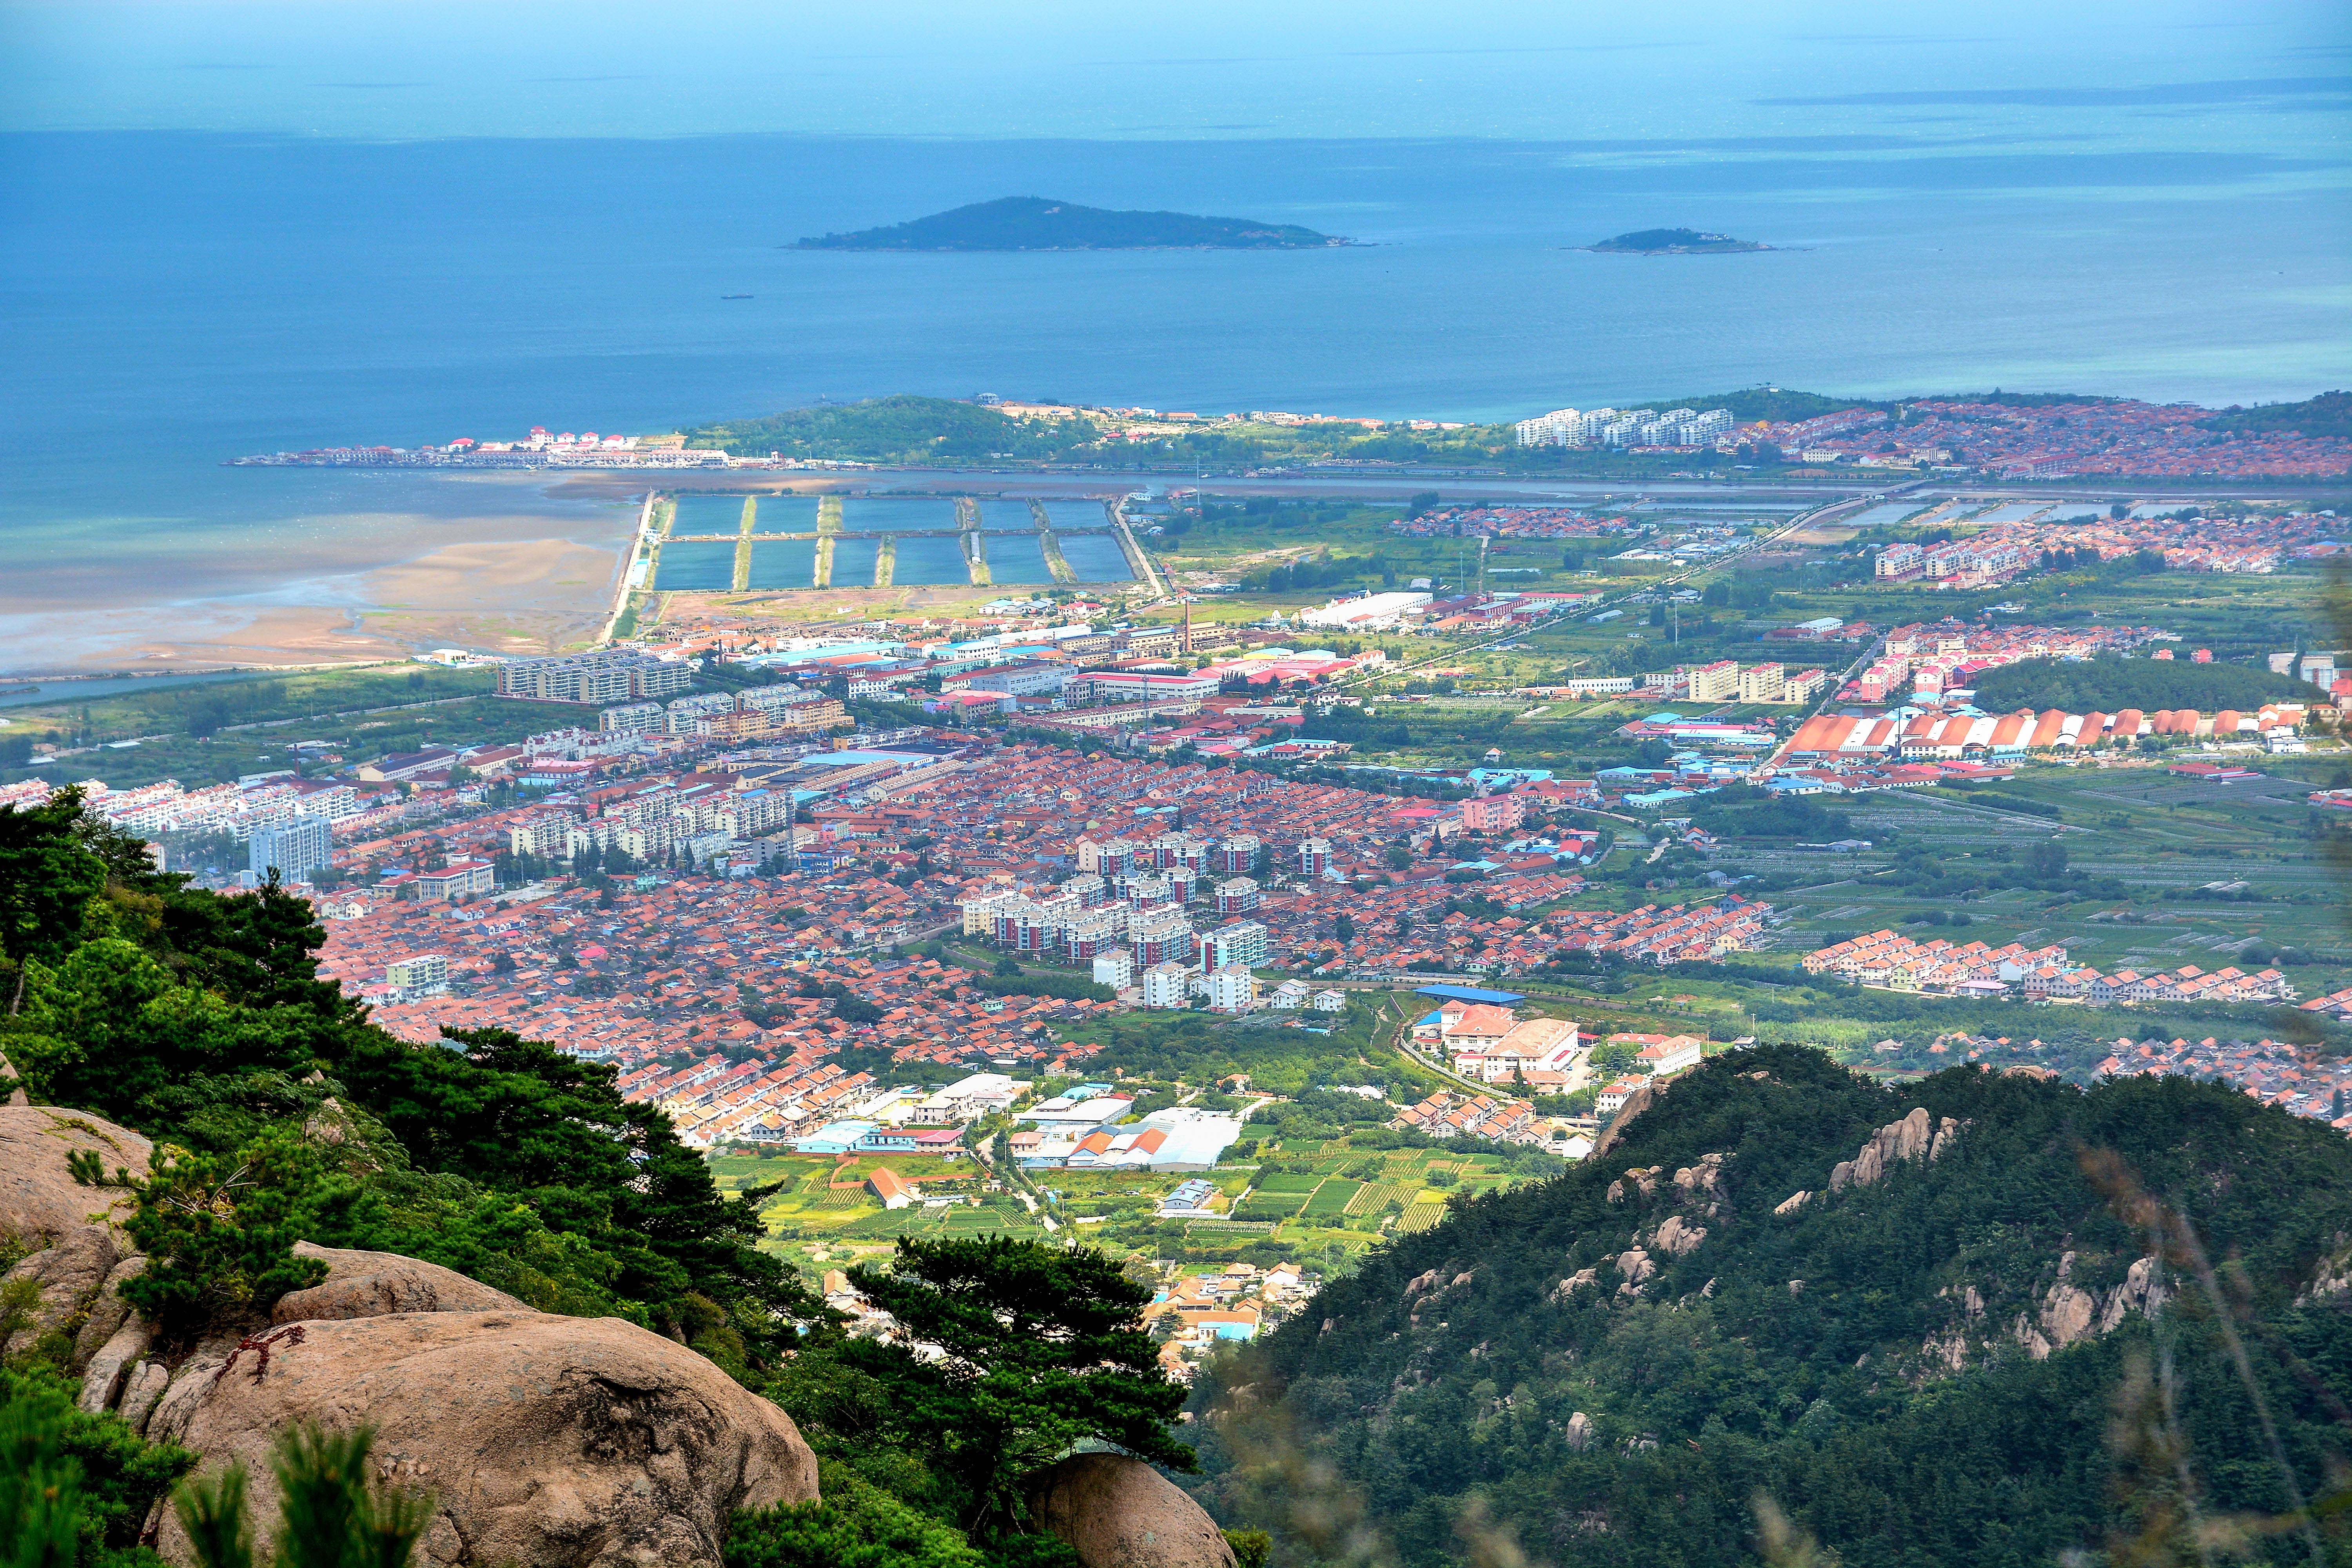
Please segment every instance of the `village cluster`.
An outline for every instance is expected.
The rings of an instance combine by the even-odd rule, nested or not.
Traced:
[[[2097,510],[2054,503],[2013,503],[1983,510],[1987,521],[1959,537],[1926,543],[1897,542],[1879,549],[1874,558],[1874,578],[1884,583],[1927,582],[1948,591],[1995,586],[2042,568],[2152,555],[2169,570],[2271,574],[2286,560],[2333,555],[2343,548],[2328,536],[2339,521],[2332,513],[2251,512],[2242,517],[2199,515],[2192,505],[2164,514],[2112,516]],[[1906,527],[1925,529],[1965,521],[1976,504],[1951,501],[1907,520]],[[2028,514],[2010,520],[2002,514],[2019,510]]]
[[[1887,989],[1996,999],[2011,995],[2103,1005],[2141,1002],[2278,1002],[2294,1000],[2294,989],[2275,968],[2249,973],[2232,966],[2210,973],[2189,964],[2173,971],[2144,973],[2129,969],[2108,973],[2070,962],[2064,947],[2053,945],[2029,950],[2015,942],[1994,948],[1979,942],[1958,945],[1939,938],[1923,942],[1885,929],[1807,953],[1801,963],[1807,973],[1834,973],[1861,984]]]
[[[1947,468],[1979,470],[2003,479],[2045,479],[2081,476],[2266,478],[2334,476],[2352,468],[2352,440],[2281,433],[2240,434],[2214,426],[2212,411],[2187,405],[2158,405],[2128,399],[2039,404],[1928,399],[1904,405],[1896,413],[1856,407],[1799,422],[1762,422],[1737,427],[1725,438],[1729,444],[1769,444],[1802,461],[1892,468]]]

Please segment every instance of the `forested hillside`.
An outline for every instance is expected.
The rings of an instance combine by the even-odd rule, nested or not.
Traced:
[[[2095,1562],[2195,1562],[2192,1520],[2220,1521],[2249,1556],[2287,1563],[2347,1546],[2341,1516],[2301,1516],[2297,1500],[2344,1499],[2352,1338],[2342,1295],[2300,1300],[2352,1233],[2352,1149],[2340,1135],[2217,1086],[2136,1079],[2091,1089],[1964,1068],[1885,1089],[1801,1047],[1769,1047],[1713,1058],[1625,1125],[1622,1140],[1557,1181],[1458,1204],[1444,1225],[1399,1242],[1196,1394],[1209,1499],[1228,1516],[1275,1529],[1285,1562],[1340,1561],[1366,1552],[1406,1565],[1515,1561],[1671,1568],[1797,1557],[1808,1537],[1844,1563],[2042,1564],[2083,1550]]]
[[[2203,422],[2208,427],[2228,432],[2263,435],[2283,433],[2314,437],[2352,437],[2352,391],[2327,391],[2304,401],[2233,408]]]

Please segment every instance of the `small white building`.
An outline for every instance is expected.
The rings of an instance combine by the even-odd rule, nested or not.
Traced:
[[[1704,1042],[1695,1036],[1668,1037],[1664,1041],[1644,1047],[1640,1053],[1640,1061],[1643,1069],[1652,1076],[1667,1076],[1698,1065],[1704,1057]]]
[[[1344,1011],[1347,1004],[1347,996],[1344,991],[1335,988],[1328,988],[1315,993],[1312,999],[1313,1009],[1320,1013],[1334,1014]]]
[[[1613,1115],[1623,1108],[1628,1100],[1643,1087],[1643,1079],[1631,1076],[1619,1079],[1600,1091],[1596,1098],[1596,1110],[1599,1115],[1605,1117]]]
[[[1093,983],[1108,986],[1116,991],[1124,991],[1135,984],[1135,965],[1132,956],[1125,951],[1097,955],[1093,960]]]

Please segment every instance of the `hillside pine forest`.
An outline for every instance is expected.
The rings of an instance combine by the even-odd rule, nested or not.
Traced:
[[[1446,1224],[1401,1240],[1322,1294],[1315,1309],[1219,1369],[1202,1455],[1214,1503],[1317,1556],[1345,1558],[1360,1531],[1378,1534],[1382,1560],[1409,1564],[1517,1562],[1675,1568],[1754,1560],[1999,1567],[2062,1562],[2343,1561],[2352,1331],[2341,1295],[2312,1295],[2352,1238],[2352,1154],[2340,1136],[2219,1086],[2138,1078],[2091,1089],[1964,1068],[1891,1089],[1866,1082],[1812,1050],[1780,1046],[1714,1058],[1625,1124],[1622,1137],[1555,1181],[1457,1203]]]
[[[1,1052],[34,1103],[121,1123],[159,1145],[146,1172],[77,1165],[76,1179],[123,1191],[146,1270],[121,1288],[170,1343],[250,1321],[320,1271],[295,1243],[399,1253],[451,1268],[548,1312],[625,1320],[689,1347],[793,1416],[821,1466],[824,1500],[738,1515],[725,1552],[730,1568],[1067,1568],[1081,1558],[1023,1515],[1024,1479],[1078,1446],[1158,1462],[1211,1508],[1245,1564],[1977,1564],[2351,1562],[2352,1152],[2339,1134],[2214,1084],[2141,1078],[2091,1088],[1967,1068],[1885,1086],[1796,1046],[1727,1052],[1635,1104],[1583,1163],[1532,1185],[1455,1200],[1442,1224],[1388,1242],[1266,1340],[1223,1355],[1189,1395],[1161,1372],[1137,1319],[1150,1294],[1099,1252],[1001,1239],[900,1244],[895,1268],[857,1269],[857,1285],[944,1359],[851,1333],[761,1241],[757,1190],[729,1200],[658,1110],[623,1101],[609,1069],[496,1030],[459,1032],[437,1047],[394,1039],[315,972],[321,934],[307,904],[270,886],[227,897],[189,888],[71,797],[0,816]],[[130,1567],[159,1562],[142,1523],[167,1506],[200,1521],[222,1496],[188,1481],[198,1456],[77,1406],[64,1331],[21,1334],[37,1302],[15,1284],[0,1294],[0,1563]],[[281,1471],[289,1522],[364,1456],[296,1434]],[[367,1544],[282,1562],[405,1562],[401,1508],[347,1500],[349,1517],[389,1521]],[[222,1531],[205,1568],[247,1563]]]

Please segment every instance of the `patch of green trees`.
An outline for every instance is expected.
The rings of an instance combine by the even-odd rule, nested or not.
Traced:
[[[2191,708],[2209,713],[2230,708],[2251,714],[2271,700],[2312,700],[2316,689],[2288,677],[2245,666],[2109,657],[2084,661],[2030,660],[1983,672],[1975,687],[1977,706],[1990,712],[2054,709],[2079,713]]]

